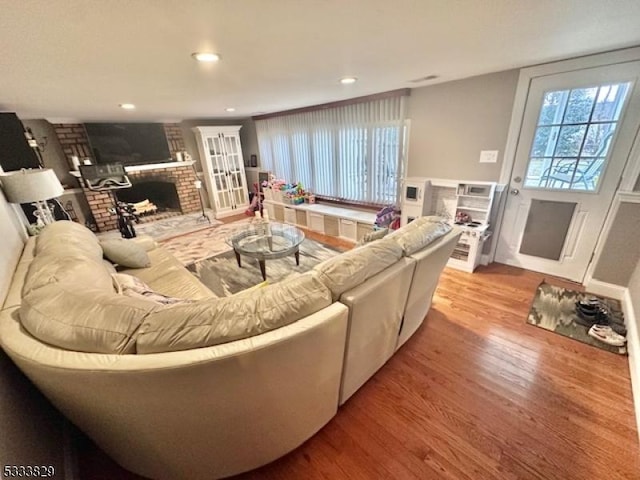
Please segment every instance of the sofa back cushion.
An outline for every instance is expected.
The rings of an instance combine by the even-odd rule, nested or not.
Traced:
[[[23,296],[36,289],[51,284],[61,282],[72,285],[79,290],[83,290],[89,287],[111,292],[113,288],[109,270],[104,263],[102,249],[96,236],[84,226],[70,221],[58,221],[47,226],[37,238],[35,250],[35,256],[28,270],[22,292]]]
[[[289,324],[331,305],[331,293],[317,278],[313,273],[309,272],[257,290],[250,295],[233,296],[165,307],[148,315],[138,334],[137,343],[137,353],[151,353],[182,350],[211,346],[254,336]]]
[[[331,290],[333,300],[337,301],[341,294],[360,284],[388,267],[400,259],[403,253],[402,249],[398,243],[387,238],[383,238],[366,244],[321,263],[313,268],[321,282]]]
[[[96,236],[87,228],[77,223],[64,220],[55,222],[46,226],[38,236],[36,242],[35,255],[37,256],[45,253],[58,255],[69,252],[82,254],[89,258],[99,260],[103,258],[103,251]]]
[[[66,282],[57,282],[35,289],[23,297],[20,313],[21,325],[33,336],[46,343],[69,350],[85,352],[120,354],[135,353],[135,338],[138,330],[147,314],[161,306],[152,302],[115,294],[114,292],[84,286],[80,288],[76,285]]]
[[[419,218],[390,234],[385,238],[395,240],[402,249],[405,256],[409,256],[427,246],[437,239],[447,234],[453,228],[440,217],[432,216],[427,216]]]

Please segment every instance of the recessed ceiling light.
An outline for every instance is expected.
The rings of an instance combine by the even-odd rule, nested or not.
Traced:
[[[210,63],[212,62],[216,62],[220,60],[220,56],[218,54],[209,52],[196,52],[191,55],[195,60],[196,60],[200,62],[206,62]]]
[[[340,83],[345,84],[352,84],[356,82],[358,78],[354,77],[345,77],[341,79],[340,78]]]
[[[123,104],[119,104],[119,107],[126,110],[132,110],[136,108],[134,104],[128,103],[121,103]]]
[[[229,107],[224,109],[226,110],[224,111],[229,112],[235,112],[236,109],[232,107]]]

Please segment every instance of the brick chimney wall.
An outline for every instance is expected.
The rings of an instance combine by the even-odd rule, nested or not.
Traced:
[[[182,212],[186,213],[197,212],[200,208],[200,200],[199,193],[195,186],[196,177],[192,167],[188,165],[174,167],[153,169],[127,173],[133,184],[145,178],[162,179],[175,184],[179,199]],[[86,131],[83,124],[52,124],[71,169],[70,157],[77,155],[82,163],[83,159],[90,158],[93,163],[94,161]],[[97,192],[86,188],[83,183],[79,181],[94,218],[98,231],[105,231],[117,229],[117,216],[108,211],[113,205],[113,201],[109,192]],[[176,151],[186,151],[181,129],[179,124],[164,124],[164,128],[172,158],[176,157]]]

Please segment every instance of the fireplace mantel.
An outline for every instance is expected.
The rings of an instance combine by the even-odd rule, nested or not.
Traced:
[[[191,166],[196,162],[192,160],[193,161],[172,162],[168,162],[153,164],[135,165],[129,166],[125,166],[125,170],[127,173],[144,171],[149,170],[162,169],[179,168],[177,167]],[[77,178],[80,178],[80,171],[73,170],[68,173]]]

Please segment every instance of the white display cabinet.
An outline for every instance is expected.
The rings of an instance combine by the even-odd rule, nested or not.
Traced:
[[[223,126],[221,127],[196,127],[192,130],[195,132],[210,203],[217,218],[233,215],[244,212],[248,208],[249,204],[247,184],[239,133],[241,126]]]

